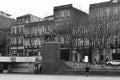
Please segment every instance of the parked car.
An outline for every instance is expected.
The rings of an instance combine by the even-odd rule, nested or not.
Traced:
[[[109,61],[105,64],[110,65],[120,65],[120,60],[111,60],[113,61]]]

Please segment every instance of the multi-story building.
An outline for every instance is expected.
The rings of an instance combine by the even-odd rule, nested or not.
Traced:
[[[74,36],[75,38],[74,33],[75,31],[76,33],[77,28],[79,28],[82,24],[80,23],[84,22],[82,21],[88,18],[88,14],[80,10],[79,10],[72,6],[72,4],[70,4],[66,5],[58,6],[54,7],[54,21],[55,33],[60,36],[59,37],[58,41],[61,43],[61,50],[62,48],[61,53],[62,51],[61,56],[61,58],[65,60],[69,60],[76,61],[80,62],[84,57],[85,55],[82,56],[82,54],[78,53],[73,54],[70,49],[70,48],[74,48],[75,50],[73,39]],[[82,38],[83,40],[83,37],[79,37],[80,42],[81,40]],[[80,52],[82,53],[86,53],[82,50],[82,52],[80,51],[81,50],[79,49]],[[88,52],[85,54],[87,55],[90,53]],[[81,48],[83,46],[82,44]],[[77,51],[72,51],[75,52]],[[82,27],[83,29],[83,26]],[[77,39],[78,41],[78,38]],[[81,56],[83,57],[80,57]]]
[[[93,54],[93,56],[99,63],[100,57],[102,61],[103,60],[107,60],[105,59],[114,60],[119,59],[120,61],[119,48],[119,41],[120,43],[119,34],[119,29],[120,17],[119,13],[120,15],[120,1],[118,0],[109,0],[111,1],[94,4],[91,4],[90,7],[90,12],[91,28],[92,26],[95,30],[96,29],[97,36],[100,41],[100,37],[104,40],[102,42],[101,40],[101,45],[109,45],[104,47],[104,48],[101,47],[102,50],[103,48],[103,52],[102,54],[98,52],[100,51],[96,49],[95,54]],[[104,42],[106,38],[107,42],[104,43]],[[99,44],[98,47],[100,47]],[[92,27],[91,29],[93,30]],[[106,35],[107,37],[104,36]],[[99,36],[100,34],[101,36]]]
[[[9,54],[8,56],[4,57],[2,57],[4,56],[0,57],[0,69],[4,70],[8,70],[8,72],[18,72],[33,73],[36,71],[39,71],[41,63],[42,58],[40,57],[42,56],[33,55],[29,55],[27,54],[25,49],[24,46],[25,46],[24,44],[26,39],[24,38],[25,28],[25,27],[27,24],[37,22],[41,20],[41,18],[31,15],[32,14],[26,14],[28,15],[24,15],[19,17],[18,16],[16,22],[12,23],[12,25],[10,27],[11,31],[10,36]]]
[[[11,16],[11,15],[7,13],[0,11],[0,37],[1,35],[0,42],[0,55],[4,56],[8,55],[9,51],[8,48],[9,50],[9,46],[10,34],[10,26],[14,21],[15,23],[15,19],[9,17]]]
[[[51,34],[53,26],[53,20],[48,20],[50,21],[43,21],[37,22],[29,23],[25,25],[24,38],[24,44],[25,54],[28,56],[36,56],[41,55],[42,43],[46,42],[47,41],[53,41],[53,40],[49,38],[50,34]]]
[[[0,16],[3,16],[9,18],[11,15],[5,12],[1,11],[0,12]]]
[[[35,22],[41,21],[43,19],[30,14],[27,14],[19,17],[17,17],[17,21],[16,22],[12,24],[11,29],[11,38],[10,53],[11,55],[24,56],[27,54],[24,54],[24,44],[23,46],[24,40],[24,34],[23,36],[24,32],[25,24]]]

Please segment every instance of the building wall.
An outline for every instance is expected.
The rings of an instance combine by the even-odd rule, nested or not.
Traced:
[[[116,35],[119,36],[118,34],[120,33],[117,33],[119,28],[119,23],[120,15],[119,17],[120,11],[120,3],[119,1],[117,2],[108,1],[108,2],[99,3],[95,4],[91,4],[90,7],[90,13],[91,27],[93,26],[93,28],[95,27],[103,27],[104,29],[104,31],[102,31],[103,33],[106,29],[107,30],[110,32],[111,30],[111,35],[110,33],[108,38],[107,39],[107,43],[106,43],[109,47],[112,43],[115,47],[116,45],[115,46],[116,42],[116,38],[114,38]],[[112,50],[113,50],[110,46],[109,49],[106,49],[107,47],[106,45],[105,51],[104,53],[103,51],[103,53],[105,60],[108,56],[111,61],[112,59],[112,52],[113,54]],[[119,45],[119,38],[117,38],[117,45]],[[96,53],[96,54],[100,54],[98,53],[100,52]],[[97,28],[99,29],[101,28]],[[100,26],[101,25],[103,26]]]
[[[24,31],[24,24],[21,24],[17,25],[15,24],[11,26],[11,34],[10,47],[10,53],[11,55],[14,54],[18,56],[23,56],[24,55],[23,48],[24,50],[23,45],[24,39],[23,35]],[[22,49],[21,50],[21,48],[22,48]]]
[[[35,22],[26,24],[25,28],[24,37],[24,44],[26,55],[27,53],[30,57],[31,53],[36,53],[31,55],[36,55],[36,56],[40,54],[41,52],[42,44],[47,41],[46,38],[47,34],[48,36],[52,29],[51,27],[53,27],[53,21],[42,21],[38,22]]]
[[[84,42],[80,41],[83,40],[84,37],[80,37],[84,35],[80,34],[82,35],[78,35],[78,33],[82,32],[85,32],[83,30],[83,27],[85,26],[81,26],[82,24],[80,23],[82,23],[89,17],[88,14],[87,14],[84,12],[73,7],[72,4],[67,4],[69,5],[63,5],[54,7],[54,19],[55,29],[58,36],[59,34],[58,40],[61,44],[61,48],[69,48],[73,47],[74,48],[79,47],[79,48],[84,46],[82,45],[82,46],[77,44],[77,43],[81,44],[83,43],[84,45]],[[82,31],[80,31],[81,29],[80,27],[82,27],[82,30]],[[79,32],[77,33],[76,33],[77,30]],[[76,36],[76,41],[75,39]],[[78,39],[79,36],[79,41]],[[74,38],[73,36],[74,34]],[[77,56],[79,56],[78,54]],[[78,59],[77,61],[79,61]]]
[[[26,52],[25,48],[23,48],[31,45],[35,45],[34,46],[41,44],[40,40],[39,38],[35,38],[33,37],[38,36],[38,32],[40,34],[42,34],[43,30],[44,31],[42,28],[38,28],[38,26],[28,28],[30,27],[27,27],[26,29],[26,25],[29,25],[27,24],[37,22],[43,19],[36,16],[29,14],[28,14],[21,16],[17,17],[17,21],[16,22],[12,24],[11,29],[11,35],[12,33],[11,38],[11,43],[10,47],[11,45],[10,49],[11,55],[14,54],[16,54],[16,56],[29,56]],[[31,38],[26,38],[26,37],[30,37]],[[32,35],[32,39],[31,37]]]
[[[9,40],[10,42],[10,27],[13,22],[15,22],[15,19],[8,17],[11,16],[10,14],[0,11],[0,37],[1,35],[0,42],[0,48],[1,46],[0,51],[0,55],[4,56],[8,55],[9,51],[9,46],[10,44]]]

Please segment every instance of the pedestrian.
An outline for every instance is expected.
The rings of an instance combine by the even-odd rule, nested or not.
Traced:
[[[89,70],[89,64],[86,64],[85,71],[86,69],[86,75],[88,78]]]
[[[40,73],[42,73],[42,66],[40,66]]]

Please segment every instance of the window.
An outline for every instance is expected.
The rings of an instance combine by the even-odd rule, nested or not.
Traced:
[[[41,39],[39,37],[38,39],[38,45],[41,45],[42,43]]]
[[[19,33],[21,33],[22,29],[21,31],[21,27],[17,27],[19,28]]]
[[[24,46],[30,46],[30,40],[27,38],[28,39],[24,39]]]
[[[34,40],[34,45],[37,46],[38,45],[38,41],[36,37]]]
[[[78,38],[78,44],[79,46],[83,46],[83,40],[80,38]]]
[[[34,34],[34,30],[35,30],[33,26],[31,29],[31,34],[33,35]]]
[[[64,25],[64,21],[63,23],[61,20],[60,25]]]
[[[68,21],[65,22],[67,23],[65,24],[70,25],[70,22]]]
[[[12,27],[11,29],[11,33],[16,33],[16,27]]]
[[[30,34],[30,29],[29,28],[25,28],[24,31],[25,36],[26,35]]]
[[[21,22],[21,19],[17,19],[18,22]]]
[[[55,26],[58,26],[60,24],[57,22],[55,22]]]
[[[55,12],[55,18],[59,18],[59,13],[57,12]]]
[[[14,38],[11,38],[11,44],[16,44],[17,42],[17,41],[16,37],[12,37]]]
[[[66,17],[69,17],[70,15],[70,10],[66,10]]]
[[[106,8],[106,14],[108,18],[110,14],[110,8]]]
[[[29,17],[26,17],[26,22],[29,22],[30,21]]]
[[[34,29],[34,35],[35,35],[39,34],[37,32],[38,30],[37,25]]]
[[[24,27],[21,27],[21,33],[25,32],[24,31]]]
[[[103,10],[100,10],[99,14],[101,18],[103,15]]]
[[[64,11],[61,11],[60,13],[60,17],[64,17],[65,15]]]
[[[16,26],[16,33],[19,33],[19,28],[20,27]]]
[[[27,46],[27,39],[25,39],[24,42],[24,46]]]
[[[113,10],[114,14],[118,14],[118,7],[114,7]]]
[[[65,37],[60,37],[60,41],[63,45],[65,43],[64,38]]]
[[[43,32],[42,26],[39,26],[38,32],[39,30],[39,35],[42,35],[42,30]]]
[[[22,22],[25,22],[25,18],[22,18]]]
[[[23,44],[23,39],[24,38],[20,37],[18,39],[18,44]]]
[[[89,40],[87,39],[85,39],[85,46],[89,46]]]

